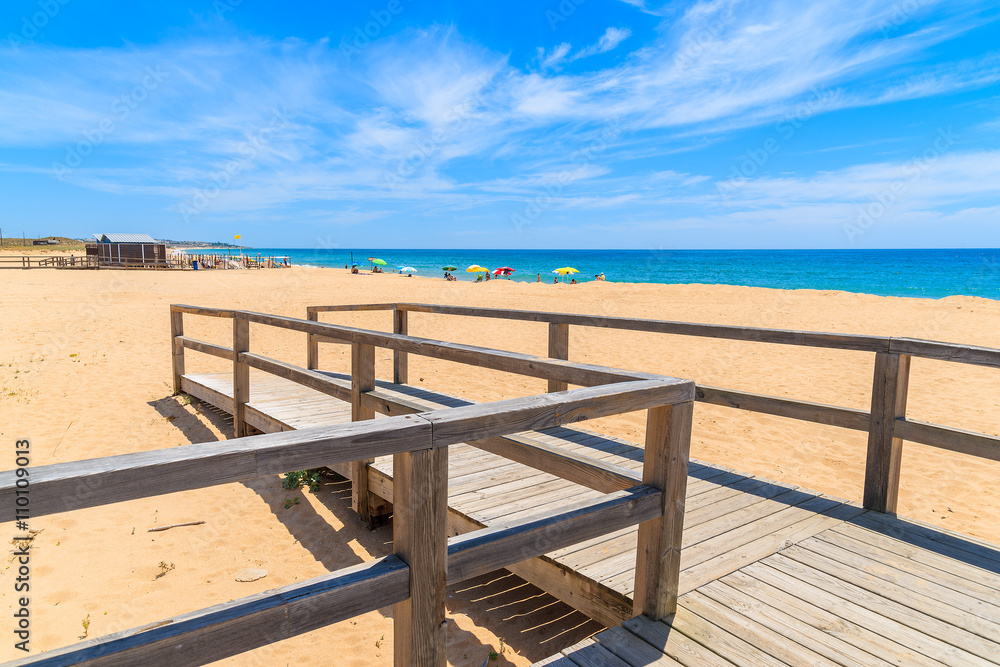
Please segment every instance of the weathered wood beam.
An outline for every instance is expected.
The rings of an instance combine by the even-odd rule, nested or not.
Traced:
[[[868,431],[870,424],[870,414],[864,411],[828,405],[751,393],[699,385],[696,389],[696,400],[700,402],[756,412],[855,430]]]
[[[886,513],[895,513],[897,504],[902,450],[902,439],[895,434],[896,419],[905,418],[911,358],[905,354],[876,353],[871,410],[871,422],[868,441],[863,502],[864,508]]]
[[[95,667],[134,665],[194,666],[216,661],[311,631],[404,600],[409,594],[409,567],[395,556],[389,556],[301,582],[150,624],[28,657],[8,664],[51,667],[82,664]]]
[[[448,551],[447,526],[447,500],[448,448],[437,448],[398,453],[393,457],[393,554],[410,567],[410,594],[408,598],[395,604],[393,610],[394,665],[419,667],[446,667],[447,629],[445,617],[445,592],[447,581]]]
[[[249,351],[249,321],[236,316],[233,320],[233,386],[234,408],[233,414],[235,437],[239,438],[247,435],[245,416],[246,403],[250,401],[250,379],[249,366],[240,359],[240,354]]]
[[[186,348],[228,360],[233,360],[233,350],[227,347],[213,344],[183,336],[178,336],[175,340],[182,348]]]
[[[172,373],[172,386],[174,395],[181,393],[181,378],[185,372],[185,364],[184,349],[181,339],[183,336],[183,313],[178,311],[170,310],[171,347]]]
[[[451,538],[448,547],[448,582],[455,583],[605,534],[657,518],[662,513],[662,491],[648,486],[639,485],[630,489],[616,492],[605,496],[568,505],[554,511],[544,512],[513,524],[499,524]]]
[[[548,339],[548,354],[550,358],[568,360],[569,342],[569,325],[564,323],[556,323],[554,322],[549,324]],[[568,385],[566,382],[550,379],[548,382],[548,391],[553,392],[564,391],[568,389]]]
[[[643,474],[643,483],[662,490],[660,514],[658,518],[639,524],[634,594],[634,614],[643,614],[655,620],[662,620],[676,612],[678,599],[683,526],[693,414],[693,401],[648,409]]]

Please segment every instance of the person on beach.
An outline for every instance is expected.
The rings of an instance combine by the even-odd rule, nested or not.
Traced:
[[[541,283],[540,273],[538,273],[537,276],[537,282]]]
[[[601,281],[605,281],[605,275],[603,271],[602,273],[601,271],[599,280]]]

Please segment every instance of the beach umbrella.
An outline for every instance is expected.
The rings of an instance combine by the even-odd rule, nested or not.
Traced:
[[[385,266],[387,263],[386,261],[378,258],[373,258],[370,260],[374,263],[373,264],[381,266]]]
[[[494,270],[494,275],[509,275],[514,272],[514,269],[507,267],[501,267]]]
[[[473,273],[484,273],[484,272],[488,273],[489,269],[486,268],[479,265],[474,264],[469,266],[466,270],[466,272]]]
[[[446,266],[442,267],[442,270],[447,271],[453,271],[457,270],[457,267],[453,266]]]
[[[580,272],[578,270],[572,267],[562,267],[554,270],[551,272],[561,275],[574,274]]]
[[[405,267],[401,267],[399,270],[402,272],[408,273],[412,273],[417,272],[417,269],[407,266]]]

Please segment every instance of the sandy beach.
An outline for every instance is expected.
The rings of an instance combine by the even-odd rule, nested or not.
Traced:
[[[0,272],[0,435],[9,457],[0,468],[14,468],[14,439],[31,438],[33,466],[144,451],[232,437],[231,421],[207,406],[171,395],[168,304],[175,303],[253,310],[303,318],[308,305],[402,301],[558,311],[765,327],[904,336],[1000,348],[1000,302],[970,297],[923,300],[804,290],[786,291],[727,286],[590,283],[571,286],[497,280],[479,284],[385,274],[353,276],[343,269],[294,268],[285,270],[194,272],[11,270]],[[32,652],[51,649],[263,591],[390,553],[390,527],[369,532],[350,510],[347,484],[330,482],[316,493],[283,489],[278,477],[33,519]],[[570,339],[571,360],[669,374],[706,384],[868,410],[872,371],[871,354],[575,328]],[[856,501],[861,499],[866,437],[861,433],[697,404],[692,449],[695,458]],[[449,664],[479,667],[496,651],[495,665],[527,665],[600,630],[600,626],[515,577],[500,572],[449,588]],[[904,448],[899,513],[1000,544],[1000,504],[995,493],[1000,465],[909,443]],[[916,358],[913,363],[908,415],[914,418],[995,435],[1000,434],[1000,371]],[[234,665],[294,664],[309,661],[342,665],[392,665],[392,609],[385,609],[225,661]],[[410,334],[534,354],[546,354],[546,325],[411,313]],[[410,356],[410,382],[482,402],[545,392],[545,382]],[[254,329],[252,351],[305,365],[305,335]],[[188,317],[185,334],[224,345],[231,343],[229,322]],[[634,413],[589,424],[596,429],[641,443],[643,417]],[[390,331],[391,313],[325,314],[322,320]],[[323,346],[320,356],[322,368],[347,370],[350,356],[342,346]],[[227,362],[188,352],[188,370],[226,370]],[[0,578],[3,605],[14,605],[9,554]],[[391,352],[378,351],[377,376],[391,377]],[[244,569],[266,569],[267,576],[248,583],[235,580]],[[150,533],[148,528],[190,521],[206,523]],[[0,660],[21,657],[7,641],[0,645]]]

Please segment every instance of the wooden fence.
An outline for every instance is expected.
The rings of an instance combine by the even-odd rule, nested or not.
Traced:
[[[871,411],[854,409],[700,385],[696,387],[695,401],[867,432],[868,440],[863,503],[866,508],[889,513],[896,512],[903,441],[909,441],[1000,462],[1000,437],[909,419],[906,412],[911,357],[916,357],[1000,368],[1000,349],[987,348],[908,338],[742,327],[657,320],[530,311],[404,303],[316,306],[307,308],[307,318],[316,322],[320,312],[392,310],[395,333],[409,332],[408,314],[412,312],[549,323],[548,354],[554,359],[569,359],[569,326],[579,326],[868,352],[875,353]],[[407,382],[406,350],[398,350],[394,355],[394,381]],[[307,346],[308,368],[318,368],[318,343],[328,340],[311,334]],[[566,389],[566,381],[549,378],[549,392]]]
[[[42,257],[27,255],[0,256],[0,269],[60,268],[61,269],[95,269],[100,267],[96,257],[82,255],[69,257],[61,256]]]
[[[247,480],[299,470],[393,455],[393,555],[306,581],[24,659],[15,663],[36,665],[205,664],[393,604],[395,665],[446,665],[445,586],[620,529],[638,525],[636,611],[661,620],[676,610],[694,384],[689,381],[256,313],[185,306],[171,306],[174,387],[179,390],[186,348],[233,361],[236,439],[35,468],[31,469],[32,517]],[[637,410],[648,411],[645,463],[641,478],[629,470],[628,488],[502,527],[484,529],[446,539],[448,446]],[[250,322],[350,341],[355,359],[346,399],[352,402],[354,423],[246,437],[245,404],[249,397],[249,368],[257,368],[345,398],[344,387],[323,374],[250,352]],[[371,420],[370,405],[380,400],[373,386],[375,346],[587,386],[573,391]],[[230,318],[233,322],[232,348],[184,337],[183,314]],[[19,487],[14,471],[0,473],[0,521],[13,521]],[[591,465],[577,456],[575,466]]]

